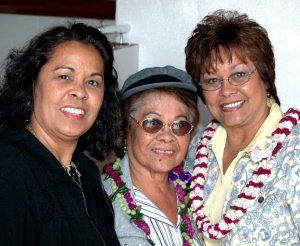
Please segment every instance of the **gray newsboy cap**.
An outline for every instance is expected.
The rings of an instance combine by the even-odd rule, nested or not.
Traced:
[[[195,100],[197,100],[197,90],[192,81],[191,77],[185,72],[172,66],[166,66],[164,67],[158,67],[146,68],[134,74],[127,78],[123,85],[122,89],[120,90],[121,100],[127,99],[129,97],[139,92],[149,89],[164,87],[174,87],[182,89],[190,93],[194,96]]]

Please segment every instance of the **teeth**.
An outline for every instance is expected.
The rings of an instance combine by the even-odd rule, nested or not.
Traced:
[[[223,108],[231,108],[239,106],[245,102],[243,101],[239,101],[241,102],[236,102],[231,104],[225,105],[224,104]]]
[[[72,107],[67,107],[65,108],[61,108],[61,111],[64,111],[72,114],[79,115],[84,115],[84,111],[80,109],[70,108]]]
[[[157,152],[167,154],[172,154],[173,152],[174,151],[170,151],[166,150],[168,151],[160,150],[154,150]]]

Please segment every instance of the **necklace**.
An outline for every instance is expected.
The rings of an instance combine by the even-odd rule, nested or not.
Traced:
[[[38,139],[35,132],[34,131],[30,125],[28,125],[30,124],[26,125],[26,127],[34,136],[34,137]]]
[[[67,166],[62,166],[67,173],[72,179],[73,181],[81,187],[81,181],[80,177],[81,175],[76,166],[74,162],[70,162],[72,163]],[[29,124],[25,126],[33,135],[36,139],[38,139],[35,132],[34,131],[30,125]]]
[[[113,193],[109,196],[112,202],[117,198],[120,206],[122,210],[130,216],[130,223],[133,223],[144,232],[146,238],[151,245],[155,245],[153,241],[149,238],[150,232],[150,228],[143,218],[143,214],[141,212],[141,205],[137,206],[130,194],[130,189],[126,185],[122,179],[122,172],[120,168],[119,163],[121,159],[119,158],[113,163],[108,164],[103,167],[103,171],[106,176],[105,179],[111,178],[112,184],[112,189]],[[183,172],[183,167],[180,165],[171,170],[169,173],[169,182],[175,182],[175,185],[177,194],[179,211],[178,214],[182,217],[182,222],[180,228],[183,240],[183,246],[195,245],[193,239],[194,235],[190,218],[191,214],[188,205],[188,200],[189,188],[186,183],[189,183],[191,175],[187,172]],[[127,202],[127,207],[124,203],[124,200]],[[122,194],[124,199],[123,201]]]
[[[72,179],[75,183],[77,183],[81,188],[81,181],[80,177],[81,175],[76,166],[74,162],[71,162],[71,164],[67,166],[62,166],[67,173]]]
[[[204,213],[203,192],[208,164],[207,144],[212,137],[219,124],[217,120],[213,119],[206,129],[200,141],[200,143],[197,149],[193,174],[191,181],[191,187],[190,198],[191,210],[198,229],[202,234],[208,238],[217,240],[220,239],[230,232],[235,226],[235,225],[246,212],[249,207],[254,203],[257,196],[271,172],[277,154],[282,147],[282,144],[286,137],[290,134],[292,127],[298,123],[300,118],[300,111],[294,108],[290,108],[279,122],[278,126],[272,134],[272,149],[268,157],[259,158],[259,163],[257,168],[253,173],[252,178],[246,185],[244,189],[230,207],[229,211],[224,215],[220,222],[216,224],[212,224],[208,218]]]
[[[241,151],[246,147],[243,148],[240,148],[232,143],[230,140],[230,139],[227,135],[227,139],[232,147],[234,147],[236,150]],[[247,146],[247,145],[246,144],[246,146]]]

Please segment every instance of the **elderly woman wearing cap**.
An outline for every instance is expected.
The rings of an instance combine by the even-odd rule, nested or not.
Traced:
[[[115,226],[121,245],[202,245],[193,230],[188,207],[186,201],[190,174],[183,172],[181,164],[185,156],[190,140],[190,135],[200,119],[197,107],[197,100],[196,89],[193,85],[191,79],[185,72],[170,66],[162,67],[147,68],[133,75],[126,80],[121,91],[123,123],[123,130],[126,141],[126,154],[122,159],[118,159],[115,163],[104,167],[104,186],[112,201],[115,212]]]

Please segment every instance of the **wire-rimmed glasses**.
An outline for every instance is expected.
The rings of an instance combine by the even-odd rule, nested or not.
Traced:
[[[160,131],[167,125],[160,120],[155,118],[147,118],[141,121],[136,120],[134,117],[130,116],[137,124],[139,124],[144,131],[151,134],[154,134]],[[178,121],[175,121],[170,124],[168,124],[170,129],[173,134],[179,136],[183,136],[189,134],[192,130],[194,126],[190,123],[186,121],[180,120],[176,120]]]
[[[232,74],[227,78],[222,79],[214,78],[207,79],[200,82],[199,84],[202,88],[203,90],[210,91],[219,90],[217,89],[221,88],[221,85],[224,80],[228,80],[229,83],[235,86],[243,85],[243,84],[247,83],[250,79],[250,75],[252,75],[256,69],[255,69],[251,72],[239,72]]]

